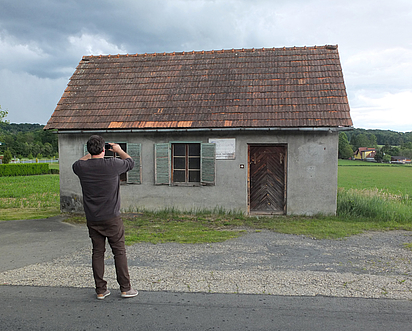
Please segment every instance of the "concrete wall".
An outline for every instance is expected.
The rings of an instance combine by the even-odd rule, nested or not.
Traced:
[[[287,214],[313,215],[318,213],[335,214],[336,209],[338,132],[316,132],[264,131],[258,134],[249,132],[213,133],[215,132],[195,133],[146,134],[140,133],[106,133],[102,135],[107,142],[125,142],[142,144],[142,185],[127,184],[121,185],[122,210],[127,211],[143,208],[152,210],[173,207],[182,210],[192,210],[222,208],[228,210],[248,211],[248,144],[287,144]],[[160,185],[154,185],[154,144],[172,141],[197,141],[208,142],[208,138],[236,138],[236,158],[232,160],[216,160],[216,186],[183,187]],[[63,212],[82,211],[81,189],[78,177],[72,173],[71,165],[83,155],[83,147],[90,134],[71,134],[59,133],[61,206]],[[245,167],[241,168],[242,163]]]

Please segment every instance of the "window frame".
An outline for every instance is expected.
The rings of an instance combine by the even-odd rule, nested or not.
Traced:
[[[201,156],[201,143],[197,142],[179,142],[177,143],[171,143],[171,181],[172,185],[177,186],[193,186],[200,185],[200,180],[201,168],[200,164]],[[178,146],[184,147],[184,155],[176,155],[176,150]],[[184,174],[184,181],[180,180],[177,180],[177,172],[181,173],[182,171]],[[191,152],[191,146],[196,145],[197,152],[193,156],[193,149]],[[195,167],[191,166],[192,160],[199,160],[195,162],[199,165]],[[184,163],[184,167],[176,168],[176,163]],[[192,175],[197,177],[198,180],[191,180]],[[199,173],[196,175],[194,173]]]
[[[158,143],[154,145],[155,163],[155,185],[185,186],[215,185],[216,171],[216,144],[212,143],[204,143],[200,141],[171,141],[167,143]],[[172,180],[173,172],[173,161],[174,163],[172,152],[173,144],[200,144],[200,182],[175,182]]]

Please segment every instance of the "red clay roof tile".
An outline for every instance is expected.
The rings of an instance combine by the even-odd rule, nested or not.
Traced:
[[[293,127],[323,127],[352,126],[349,106],[337,46],[272,48],[171,53],[97,56],[86,56],[81,60],[45,129],[109,129],[158,128]]]

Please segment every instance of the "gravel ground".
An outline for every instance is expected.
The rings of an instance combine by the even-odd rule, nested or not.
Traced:
[[[341,240],[316,240],[302,236],[280,234],[268,231],[250,232],[242,237],[222,243],[206,244],[136,244],[127,248],[129,265],[133,287],[140,290],[160,291],[266,294],[281,295],[354,297],[373,298],[412,299],[412,252],[403,245],[412,242],[411,232],[398,231],[366,233]],[[91,269],[91,244],[87,241],[76,252],[47,262],[34,264],[0,273],[0,284],[42,286],[94,287]],[[115,278],[113,259],[109,248],[107,249],[106,276],[110,288],[114,289],[118,288]]]

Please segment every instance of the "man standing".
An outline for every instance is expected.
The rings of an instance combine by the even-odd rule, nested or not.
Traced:
[[[106,238],[107,238],[114,256],[117,281],[120,286],[121,296],[125,298],[134,297],[139,293],[131,287],[126,255],[124,227],[120,214],[120,199],[119,188],[120,182],[119,175],[128,171],[134,167],[134,160],[117,144],[110,143],[110,150],[119,155],[121,159],[115,158],[104,158],[105,152],[105,141],[101,136],[92,135],[87,142],[87,149],[89,153],[74,163],[72,167],[75,174],[79,177],[82,189],[84,210],[86,215],[89,236],[92,241],[92,266],[96,289],[97,299],[103,299],[111,293],[107,288],[107,283],[104,279],[104,261]]]

